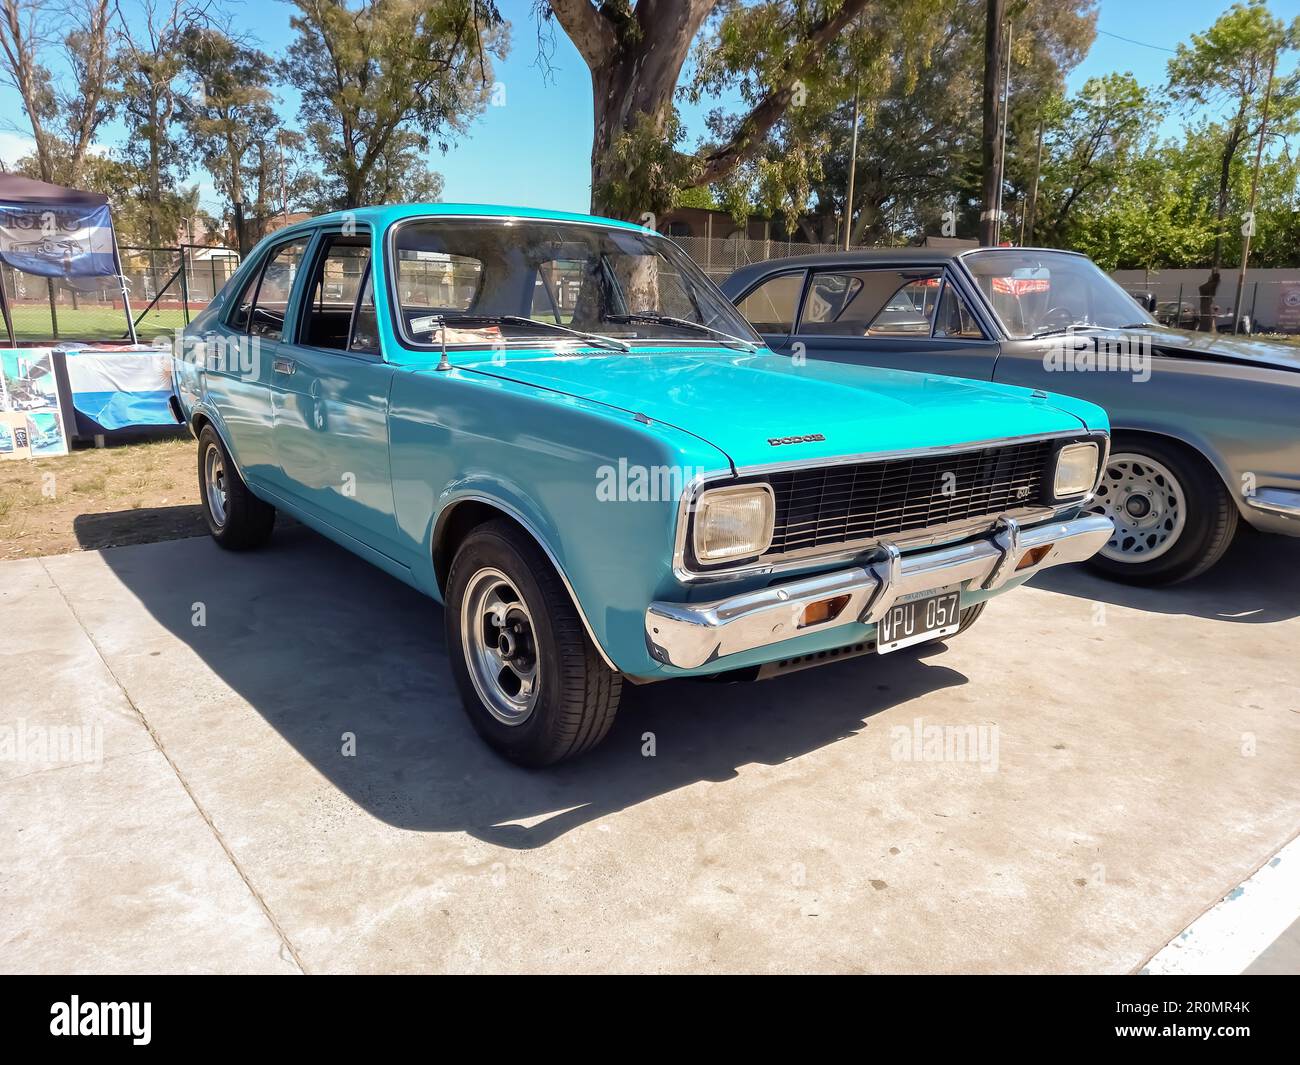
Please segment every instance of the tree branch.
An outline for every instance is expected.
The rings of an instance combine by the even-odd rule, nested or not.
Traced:
[[[694,183],[698,186],[710,184],[724,178],[738,166],[760,150],[767,136],[787,111],[794,93],[794,85],[807,70],[820,60],[830,42],[846,28],[868,4],[869,0],[846,0],[844,6],[832,17],[825,19],[810,32],[807,39],[808,48],[799,66],[791,61],[769,91],[740,122],[728,143],[708,153]]]
[[[618,39],[612,21],[588,0],[549,0],[550,10],[567,34],[589,67],[593,69],[604,64],[614,53],[618,46]]]

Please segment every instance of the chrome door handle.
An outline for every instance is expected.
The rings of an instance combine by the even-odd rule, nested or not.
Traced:
[[[296,369],[296,362],[290,358],[276,356],[273,360],[273,372],[288,375],[292,375]]]

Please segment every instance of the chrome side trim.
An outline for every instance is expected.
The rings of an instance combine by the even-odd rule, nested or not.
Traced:
[[[718,480],[730,481],[777,472],[904,458],[956,454],[996,446],[1071,438],[1097,438],[1101,456],[1097,479],[1103,475],[1109,451],[1109,433],[1082,428],[1041,434],[1009,436],[919,449],[904,449],[754,465],[732,470],[711,471],[693,478],[685,487],[679,503],[673,559],[673,574],[679,582],[688,584],[744,576],[785,572],[808,565],[853,560],[889,542],[903,549],[929,546],[944,539],[959,539],[995,527],[1000,518],[1011,518],[1024,525],[1053,519],[1071,510],[1088,504],[1093,494],[1053,505],[1016,508],[1002,514],[985,515],[921,529],[905,534],[859,540],[822,548],[817,547],[763,556],[738,566],[691,569],[686,565],[686,544],[691,515],[701,493]]]
[[[834,571],[705,603],[652,602],[645,614],[645,633],[648,650],[655,661],[685,669],[697,669],[733,655],[853,624],[873,624],[904,595],[960,584],[964,590],[996,590],[1013,577],[1028,576],[1047,568],[1088,558],[1103,546],[1114,530],[1110,519],[1097,515],[1086,515],[1067,522],[1052,522],[1022,531],[1012,523],[994,537],[907,556],[890,550],[883,564]],[[801,629],[800,624],[806,606],[843,594],[850,600],[834,619]],[[1027,550],[1046,546],[1050,549],[1036,564],[1016,569]]]
[[[1247,505],[1258,510],[1300,520],[1300,491],[1266,487],[1258,489],[1253,494],[1245,496],[1244,500]]]
[[[588,636],[607,666],[615,672],[621,672],[610,657],[596,635],[569,579],[554,552],[533,524],[514,507],[495,498],[479,493],[463,493],[447,499],[440,509],[431,540],[431,547],[438,542],[438,537],[446,518],[457,504],[470,501],[480,502],[498,509],[520,524],[544,552],[562,581]]]

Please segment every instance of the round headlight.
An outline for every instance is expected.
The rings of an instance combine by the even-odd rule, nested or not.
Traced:
[[[747,484],[708,490],[701,495],[696,504],[693,539],[695,556],[701,563],[761,555],[769,548],[773,534],[775,503],[771,487],[766,484]]]
[[[1055,498],[1059,500],[1088,494],[1095,486],[1099,470],[1100,450],[1095,442],[1067,444],[1058,451],[1053,489]]]

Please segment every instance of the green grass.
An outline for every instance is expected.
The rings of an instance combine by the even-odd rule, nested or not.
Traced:
[[[122,341],[126,332],[126,315],[121,311],[103,307],[78,308],[60,307],[58,311],[59,341],[75,340]],[[10,309],[18,344],[44,344],[55,340],[47,305],[22,304]],[[142,341],[149,341],[156,335],[182,327],[185,323],[183,311],[167,309],[148,312],[137,326],[137,334]],[[141,310],[133,307],[133,317],[138,316]],[[3,337],[3,327],[0,323],[0,337]]]

